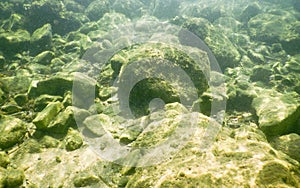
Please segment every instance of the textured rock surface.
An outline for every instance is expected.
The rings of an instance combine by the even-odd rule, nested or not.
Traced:
[[[295,187],[299,186],[299,179],[297,167],[299,164],[291,159],[287,160],[288,157],[272,148],[268,143],[263,133],[254,126],[243,127],[233,130],[227,128],[223,128],[217,137],[216,142],[212,144],[211,148],[207,150],[201,150],[201,136],[204,130],[203,124],[199,123],[193,137],[182,150],[169,160],[159,165],[153,167],[137,168],[135,173],[128,183],[126,187],[181,187],[185,186],[208,187],[231,187],[238,186],[261,187],[279,187],[284,186],[291,187]]]
[[[266,0],[252,1],[220,0],[216,1],[192,0],[41,0],[5,0],[0,3],[0,187],[129,187],[300,187],[299,156],[299,100],[300,88],[299,5],[298,0]],[[227,108],[222,126],[210,119],[213,101],[219,101],[227,99]],[[208,75],[209,60],[215,60],[204,45],[196,42],[196,36],[203,40],[212,51],[224,74],[213,71]],[[185,32],[172,36],[174,27],[169,27],[168,22],[190,30],[195,35],[189,42]],[[182,75],[187,75],[195,85],[197,97],[192,98],[192,85],[185,81],[181,88],[173,87]],[[140,81],[132,87],[127,82],[139,76],[151,78]],[[164,64],[179,68],[185,72],[174,73],[173,69],[164,69]],[[114,145],[125,148],[131,153],[124,155]],[[223,78],[227,89],[218,85]],[[182,102],[180,95],[185,99],[191,99],[190,103]],[[212,85],[219,89],[216,93],[212,93]],[[156,79],[160,72],[166,79]],[[213,78],[208,86],[206,76]],[[99,138],[112,138],[107,143]],[[131,112],[136,116],[127,119]],[[192,43],[188,48],[184,43]],[[126,108],[128,99],[130,108]],[[128,91],[130,95],[122,95]],[[194,45],[201,49],[196,50]]]
[[[9,116],[5,116],[1,115],[0,118],[0,148],[5,149],[14,145],[20,142],[24,139],[26,131],[26,125],[22,120]]]
[[[252,105],[254,109],[255,109],[259,119],[259,125],[262,130],[268,135],[280,135],[288,133],[292,131],[298,132],[299,128],[296,123],[300,115],[299,95],[297,93],[283,94],[278,93],[273,91],[268,91],[264,90],[258,97],[254,99]]]

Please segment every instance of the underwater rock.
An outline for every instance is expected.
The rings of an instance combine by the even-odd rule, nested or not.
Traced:
[[[251,81],[255,82],[259,81],[265,83],[265,84],[269,84],[271,77],[271,76],[273,73],[270,67],[266,66],[262,66],[258,65],[253,67],[253,72],[250,77]]]
[[[5,152],[1,151],[0,154],[0,167],[6,168],[7,166],[10,162],[10,160],[8,154]]]
[[[240,31],[242,27],[242,23],[235,19],[236,18],[230,17],[221,17],[219,18],[213,22],[214,27],[217,27],[224,31],[227,35],[227,33],[229,34],[233,32],[236,34]]]
[[[49,103],[59,101],[61,102],[63,99],[63,97],[59,96],[46,95],[45,93],[45,95],[41,95],[34,100],[34,111],[39,112],[43,110]]]
[[[97,21],[101,18],[102,18],[105,13],[109,12],[110,5],[108,0],[96,0],[89,4],[90,5],[86,8],[85,12],[88,17],[91,21]]]
[[[52,46],[52,28],[50,24],[46,24],[40,28],[36,29],[33,33],[31,37],[31,45],[34,49],[34,53],[38,54],[38,53],[43,51],[46,50],[50,49]]]
[[[174,17],[179,14],[179,10],[181,1],[177,0],[155,0],[155,6],[153,10],[153,15],[160,19],[169,19]]]
[[[270,161],[265,164],[259,172],[257,178],[255,182],[257,185],[261,185],[262,187],[276,185],[276,187],[281,187],[286,186],[293,187],[297,187],[299,186],[298,179],[294,177],[292,172],[290,172],[289,168],[280,162],[274,161]]]
[[[110,117],[104,114],[100,114],[96,115],[90,116],[85,119],[83,123],[88,130],[92,133],[98,136],[102,136],[102,135],[106,134],[105,127],[110,127],[112,124]]]
[[[282,15],[279,15],[267,13],[262,13],[264,14],[259,14],[249,20],[248,25],[249,31],[252,38],[256,40],[265,42],[269,44],[276,43],[280,42],[283,46],[286,51],[291,54],[295,54],[299,52],[299,48],[297,44],[299,44],[300,40],[300,33],[299,35],[300,28],[300,24],[295,17],[287,13]]]
[[[64,96],[64,93],[71,90],[73,85],[73,76],[69,74],[58,74],[56,75],[51,77],[47,79],[38,81],[33,81],[31,84],[31,85],[28,90],[28,96],[31,98],[37,97],[43,94],[46,94],[56,96]]]
[[[212,24],[207,20],[203,18],[190,18],[188,19],[178,20],[174,19],[172,22],[176,24],[182,25],[182,26],[190,31],[196,35],[205,42],[212,51],[218,61],[219,64],[222,70],[223,70],[228,67],[232,67],[237,66],[241,58],[241,56],[239,52],[235,46],[224,33],[219,31],[225,29],[220,26],[214,27],[214,25]],[[223,22],[221,18],[217,22],[216,20],[216,24],[219,22]]]
[[[59,140],[47,135],[43,136],[39,141],[39,143],[40,143],[42,147],[47,148],[57,148],[59,146],[60,142]]]
[[[22,72],[22,70],[19,70],[18,72],[17,70],[14,76],[1,77],[0,80],[2,82],[4,82],[6,87],[10,94],[11,93],[26,93],[30,85],[31,81],[31,79],[27,73]]]
[[[30,34],[28,31],[19,29],[15,32],[12,32],[14,31],[0,33],[0,44],[1,42],[0,50],[9,54],[13,53],[20,52],[28,50],[30,41]]]
[[[203,18],[197,18],[181,19],[183,20],[176,18],[172,21],[174,24],[181,25],[187,29],[191,32],[198,36],[200,39],[204,40],[209,34],[213,28],[213,26],[207,19]]]
[[[84,6],[80,4],[75,1],[71,0],[66,0],[65,3],[65,7],[67,11],[71,11],[75,13],[80,13],[78,12],[83,13],[84,13],[85,8]]]
[[[66,133],[68,127],[76,127],[76,122],[74,118],[74,113],[73,111],[74,107],[70,106],[69,105],[66,109],[58,114],[55,119],[52,120],[52,121],[47,128],[52,133]]]
[[[292,133],[291,134],[285,135],[272,139],[271,142],[272,145],[276,150],[281,151],[299,162],[300,162],[300,137],[298,134]]]
[[[256,113],[259,119],[259,128],[264,131],[265,135],[272,136],[280,135],[292,132],[299,132],[299,127],[296,126],[296,122],[300,116],[299,95],[295,92],[283,94],[279,93],[275,91],[263,89],[258,95],[258,97],[253,99],[252,106],[256,111]]]
[[[112,6],[112,9],[117,12],[125,15],[129,18],[132,19],[143,16],[142,15],[142,9],[144,6],[142,2],[138,0],[115,0],[115,1]]]
[[[68,130],[67,137],[66,135],[64,142],[65,140],[65,149],[68,151],[73,151],[80,148],[83,144],[83,140],[80,133],[78,131],[71,128]]]
[[[0,187],[3,188],[7,185],[5,185],[6,181],[6,170],[4,168],[0,167]]]
[[[208,87],[208,83],[203,72],[209,63],[208,57],[203,53],[198,53],[201,59],[201,65],[196,63],[190,56],[180,49],[175,48],[164,44],[150,44],[138,45],[132,48],[125,49],[114,55],[110,60],[110,65],[101,74],[101,85],[106,86],[113,82],[116,76],[120,76],[120,80],[118,84],[118,97],[121,98],[126,95],[128,76],[138,79],[141,77],[145,78],[139,82],[130,90],[129,104],[134,116],[141,116],[149,113],[149,104],[154,98],[159,98],[166,103],[178,102],[181,100],[190,102],[192,107],[192,93],[196,93],[199,97]],[[186,81],[183,82],[184,78],[180,76],[187,76],[191,79],[193,86]],[[169,73],[167,78],[159,78],[160,74],[166,75],[166,71]],[[138,70],[131,70],[131,68],[140,64],[144,66],[138,66]],[[185,75],[181,75],[177,74],[178,68]],[[153,74],[159,72],[158,76],[153,77]],[[156,68],[159,67],[160,71]]]
[[[34,120],[32,121],[35,125],[37,129],[42,130],[49,128],[51,122],[58,114],[62,109],[62,104],[59,102],[52,102],[48,104],[42,111],[38,113]]]
[[[21,106],[25,105],[28,101],[28,96],[25,94],[18,94],[14,96],[14,101],[15,101],[17,105]]]
[[[204,40],[206,43],[210,48],[218,61],[219,64],[222,70],[224,70],[228,67],[235,67],[239,62],[241,58],[241,56],[239,52],[229,39],[224,35],[223,34],[216,31],[217,30],[212,30]]]
[[[10,147],[22,141],[26,134],[27,130],[26,124],[21,120],[17,118],[15,118],[11,116],[5,116],[1,115],[0,118],[0,147],[1,149],[5,149]]]
[[[256,3],[249,4],[242,12],[240,16],[240,20],[245,23],[247,23],[250,19],[258,14],[262,12],[261,8],[258,3],[254,2]]]
[[[41,53],[34,57],[36,58],[33,59],[33,63],[36,63],[44,65],[49,65],[51,61],[55,56],[55,54],[51,51],[45,51]]]
[[[80,173],[74,178],[74,182],[73,182],[75,187],[84,187],[91,186],[95,184],[100,181],[100,178],[99,177],[92,174],[86,173]]]
[[[240,186],[257,187],[264,186],[277,187],[281,185],[299,187],[299,178],[294,174],[298,164],[296,161],[287,162],[284,156],[278,154],[267,142],[267,140],[263,133],[254,126],[245,126],[235,129],[231,129],[224,127],[221,129],[215,141],[210,144],[207,148],[202,150],[204,140],[199,139],[205,131],[205,127],[210,126],[205,120],[205,116],[199,115],[197,125],[193,135],[189,137],[187,142],[184,147],[171,158],[167,159],[158,165],[149,167],[136,168],[136,172],[129,180],[126,186],[131,188],[138,187],[183,187],[187,185],[197,187],[231,187]],[[157,140],[163,140],[160,135],[160,132],[152,132],[151,138],[160,138]],[[281,173],[272,173],[266,170],[270,167],[274,170]],[[284,177],[290,181],[285,181],[278,177]],[[279,171],[284,169],[284,172]]]
[[[35,1],[29,4],[27,10],[25,13],[27,17],[26,26],[28,31],[32,32],[38,28],[46,24],[51,24],[54,33],[56,33],[60,35],[64,35],[69,32],[78,29],[81,25],[81,23],[89,20],[81,13],[67,11],[65,5],[60,1],[43,0],[45,1]]]
[[[22,185],[24,180],[25,180],[25,178],[24,171],[19,169],[8,169],[6,173],[6,187],[11,188],[18,187]]]

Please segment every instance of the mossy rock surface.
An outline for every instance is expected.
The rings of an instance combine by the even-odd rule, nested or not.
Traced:
[[[16,144],[21,142],[24,138],[27,130],[26,123],[19,119],[11,116],[5,116],[1,115],[0,118],[0,148],[5,149],[10,147]]]
[[[272,136],[280,135],[289,133],[294,131],[299,132],[296,122],[300,116],[299,96],[296,92],[291,93],[283,94],[270,90],[263,90],[258,97],[253,99],[252,105],[255,110],[258,117],[259,126],[267,135]]]

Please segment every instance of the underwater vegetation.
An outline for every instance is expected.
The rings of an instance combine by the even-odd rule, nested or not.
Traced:
[[[214,0],[50,0],[1,0],[0,5],[0,187],[185,187],[300,187],[300,0]]]

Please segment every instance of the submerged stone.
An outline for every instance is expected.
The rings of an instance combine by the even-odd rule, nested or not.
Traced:
[[[33,122],[37,128],[37,129],[41,130],[49,128],[51,122],[58,114],[61,110],[62,108],[62,104],[59,102],[51,102],[40,112],[37,115],[33,121]]]
[[[86,118],[83,123],[88,130],[92,133],[98,136],[102,136],[102,135],[106,134],[105,127],[110,127],[112,124],[110,117],[104,114],[97,114],[99,115],[94,115]]]
[[[49,51],[45,51],[39,54],[33,59],[33,63],[36,63],[44,65],[49,65],[51,61],[55,56],[55,54],[53,52]]]
[[[74,182],[73,182],[75,187],[82,187],[91,186],[95,184],[100,181],[99,177],[96,176],[92,174],[85,173],[81,173],[77,175],[78,176],[74,178]]]
[[[299,127],[296,126],[296,122],[300,116],[299,94],[295,93],[290,93],[282,94],[275,91],[269,90],[263,90],[258,97],[253,99],[252,106],[256,111],[257,117],[258,115],[259,121],[258,119],[260,129],[264,131],[268,135],[272,136],[285,134],[291,132],[299,132]]]
[[[243,186],[252,187],[271,186],[269,187],[290,186],[299,187],[299,178],[294,174],[296,170],[298,163],[294,161],[289,162],[283,157],[278,154],[267,142],[267,140],[263,133],[254,126],[242,126],[236,129],[222,128],[214,141],[209,143],[202,138],[207,126],[213,126],[205,120],[205,116],[198,115],[198,121],[194,134],[189,137],[187,142],[182,149],[173,156],[158,164],[158,165],[140,168],[136,168],[136,172],[129,180],[126,187],[183,187],[187,185],[194,187],[238,187]],[[162,139],[160,131],[156,131],[150,136],[154,139],[152,143],[157,139],[161,141]],[[204,150],[202,141],[209,145]],[[138,140],[134,142],[143,142],[144,139]],[[156,153],[152,157],[156,157],[160,154]],[[142,159],[137,163],[146,161]],[[145,146],[149,146],[147,143]]]
[[[30,41],[30,34],[28,31],[24,30],[18,30],[15,32],[7,32],[1,33],[0,31],[0,44],[1,42],[0,50],[1,50],[9,54],[13,52],[20,52],[28,50],[29,45]]]
[[[104,14],[108,12],[110,7],[109,6],[109,1],[105,0],[97,0],[93,2],[89,4],[90,5],[86,8],[85,12],[88,17],[91,21],[96,21],[100,19]]]
[[[72,89],[73,83],[72,84],[73,79],[72,75],[68,75],[59,75],[53,76],[47,79],[39,81],[33,81],[28,91],[28,94],[31,99],[32,98],[37,97],[43,94],[53,95],[60,96],[64,96],[64,93]]]
[[[274,139],[272,139],[271,143],[274,148],[288,155],[292,158],[300,162],[300,137],[298,134],[292,133],[290,134],[281,136]]]
[[[4,115],[0,116],[0,147],[1,149],[5,149],[10,147],[22,141],[24,138],[27,131],[27,128],[25,123],[21,120],[20,119],[9,116],[2,116]]]
[[[245,23],[246,23],[253,17],[260,13],[261,13],[261,8],[258,3],[254,2],[256,3],[253,3],[247,6],[242,12],[240,16],[240,20]]]
[[[11,188],[18,187],[22,185],[24,180],[25,180],[24,170],[23,172],[23,170],[15,169],[8,169],[6,175],[6,187]]]
[[[68,131],[67,136],[65,138],[65,147],[67,151],[73,151],[80,148],[83,144],[83,140],[80,133],[78,131],[71,128]]]
[[[7,166],[10,162],[10,160],[8,154],[2,151],[0,153],[0,167],[6,168]]]
[[[38,53],[51,48],[52,44],[52,28],[50,24],[45,24],[44,26],[35,30],[31,37],[31,44],[33,48],[34,48],[36,53]]]
[[[300,40],[299,30],[300,24],[294,16],[288,13],[281,15],[272,14],[268,13],[263,13],[256,16],[250,19],[248,23],[249,32],[251,37],[257,40],[269,43],[269,44],[276,43],[280,42],[288,53],[295,54],[299,52],[299,48],[297,44],[299,44]]]

